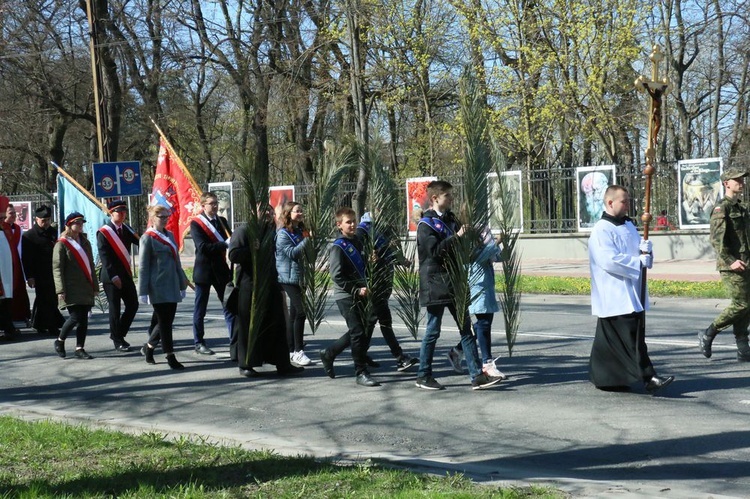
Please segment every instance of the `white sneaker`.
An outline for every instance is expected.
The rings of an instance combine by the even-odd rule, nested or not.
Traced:
[[[306,356],[305,352],[300,350],[294,353],[291,359],[292,362],[300,366],[308,366],[313,362]]]
[[[495,360],[491,360],[484,363],[483,367],[483,371],[487,376],[494,377],[498,377],[503,380],[507,380],[507,376],[503,373],[498,370],[494,361]]]

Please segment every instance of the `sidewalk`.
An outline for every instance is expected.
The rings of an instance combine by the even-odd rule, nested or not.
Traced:
[[[648,271],[648,278],[655,279],[685,281],[710,281],[719,280],[719,276],[716,270],[714,259],[701,259],[699,260],[672,260],[656,261],[652,269]],[[527,275],[550,276],[589,277],[589,260],[537,260],[522,261],[521,273]]]

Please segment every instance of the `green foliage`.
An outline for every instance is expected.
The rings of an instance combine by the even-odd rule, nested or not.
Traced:
[[[0,417],[0,432],[11,445],[3,445],[0,455],[0,497],[9,499],[67,497],[94,498],[104,497],[159,498],[294,497],[327,498],[362,497],[390,498],[427,497],[502,498],[563,497],[561,493],[550,489],[532,488],[502,488],[475,484],[462,475],[450,474],[440,477],[387,468],[370,460],[360,461],[348,466],[337,465],[329,461],[320,461],[308,456],[284,457],[272,451],[246,451],[237,446],[229,447],[208,443],[207,439],[180,437],[173,442],[152,432],[134,436],[112,431],[96,430],[46,421],[24,422],[8,417]]]
[[[302,264],[303,307],[314,335],[325,316],[330,280],[325,277],[327,266],[327,257],[326,248],[330,237],[333,217],[336,209],[335,203],[338,186],[351,169],[353,164],[353,156],[350,149],[343,147],[325,154],[318,163],[305,212],[305,225],[310,232],[309,241],[305,247]]]

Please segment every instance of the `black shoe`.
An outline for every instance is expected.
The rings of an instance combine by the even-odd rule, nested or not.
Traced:
[[[738,362],[750,362],[750,353],[745,353],[738,351],[737,354],[737,358]]]
[[[66,353],[64,343],[65,342],[58,339],[59,340],[55,340],[54,345],[55,352],[57,353],[59,357],[64,358],[66,357]]]
[[[501,382],[504,379],[500,376],[490,376],[486,374],[482,373],[475,377],[472,381],[471,386],[472,390],[480,390],[487,389]]]
[[[361,386],[369,387],[373,387],[380,386],[380,383],[371,377],[371,376],[368,372],[364,372],[356,375],[356,383]]]
[[[167,355],[167,362],[170,368],[174,370],[184,370],[185,366],[178,361],[177,360],[174,354],[169,354],[171,355]]]
[[[80,349],[76,349],[75,353],[75,357],[78,359],[85,360],[89,360],[94,358],[86,352],[83,348]]]
[[[146,363],[151,364],[156,364],[154,357],[154,348],[150,348],[149,349],[148,344],[145,344],[141,347],[140,352],[145,358]]]
[[[402,372],[407,371],[419,363],[419,359],[405,354],[402,354],[397,360],[397,371]]]
[[[240,368],[239,370],[239,374],[244,377],[251,378],[258,377],[259,373],[252,368],[243,369],[245,368]]]
[[[654,376],[646,383],[645,387],[646,391],[652,394],[659,390],[664,388],[673,382],[675,378],[672,376],[662,377]]]
[[[195,346],[195,349],[196,353],[203,355],[214,355],[214,352],[204,344],[200,343]]]
[[[123,352],[130,352],[131,350],[130,345],[123,341],[121,342],[114,342],[114,348],[116,351]]]
[[[325,372],[330,378],[335,378],[334,363],[335,359],[328,354],[327,350],[320,350],[319,354],[320,356],[321,362]]]
[[[300,374],[305,371],[304,367],[292,365],[290,365],[281,367],[277,367],[277,373],[282,376],[296,375]]]
[[[427,376],[425,377],[418,377],[416,381],[416,386],[421,389],[437,391],[438,390],[443,390],[446,388],[431,376]]]
[[[380,363],[379,363],[373,359],[368,355],[367,357],[366,355],[366,365],[369,367],[375,368],[379,368],[380,367]]]
[[[712,356],[712,343],[715,337],[715,334],[710,334],[714,331],[711,326],[704,332],[700,332],[698,336],[699,348],[704,357],[709,358]]]

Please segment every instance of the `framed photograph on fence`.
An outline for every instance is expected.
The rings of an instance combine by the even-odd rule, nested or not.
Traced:
[[[274,210],[276,219],[278,225],[282,208],[287,201],[295,201],[295,187],[293,186],[271,186],[269,189],[269,203]]]
[[[723,169],[722,158],[707,158],[678,161],[677,166],[679,213],[679,229],[705,229],[710,227],[710,217],[713,210],[723,197],[723,190],[720,176]]]
[[[15,209],[16,213],[16,224],[24,231],[29,230],[32,226],[34,219],[34,214],[32,211],[32,201],[23,201],[19,202],[15,201],[11,203]]]
[[[429,183],[437,179],[437,177],[421,177],[406,179],[406,186],[407,218],[408,230],[410,235],[416,235],[417,225],[421,216],[422,212],[430,207],[430,201],[428,197],[426,188]]]
[[[230,228],[234,229],[233,209],[233,201],[232,182],[220,182],[216,183],[208,183],[208,190],[215,193],[218,199],[218,215],[226,218],[229,223]]]
[[[523,232],[523,201],[521,185],[522,177],[522,172],[520,171],[512,171],[502,172],[503,182],[508,195],[513,201],[512,225],[514,230],[519,232]],[[489,221],[491,230],[496,234],[501,229],[504,216],[500,202],[500,184],[496,173],[490,173],[488,176],[488,186],[491,212]]]
[[[600,219],[604,209],[604,194],[608,186],[615,183],[615,165],[603,165],[601,166],[594,166],[580,167],[576,168],[577,210],[577,225],[578,231],[586,232],[591,231],[596,222]]]

